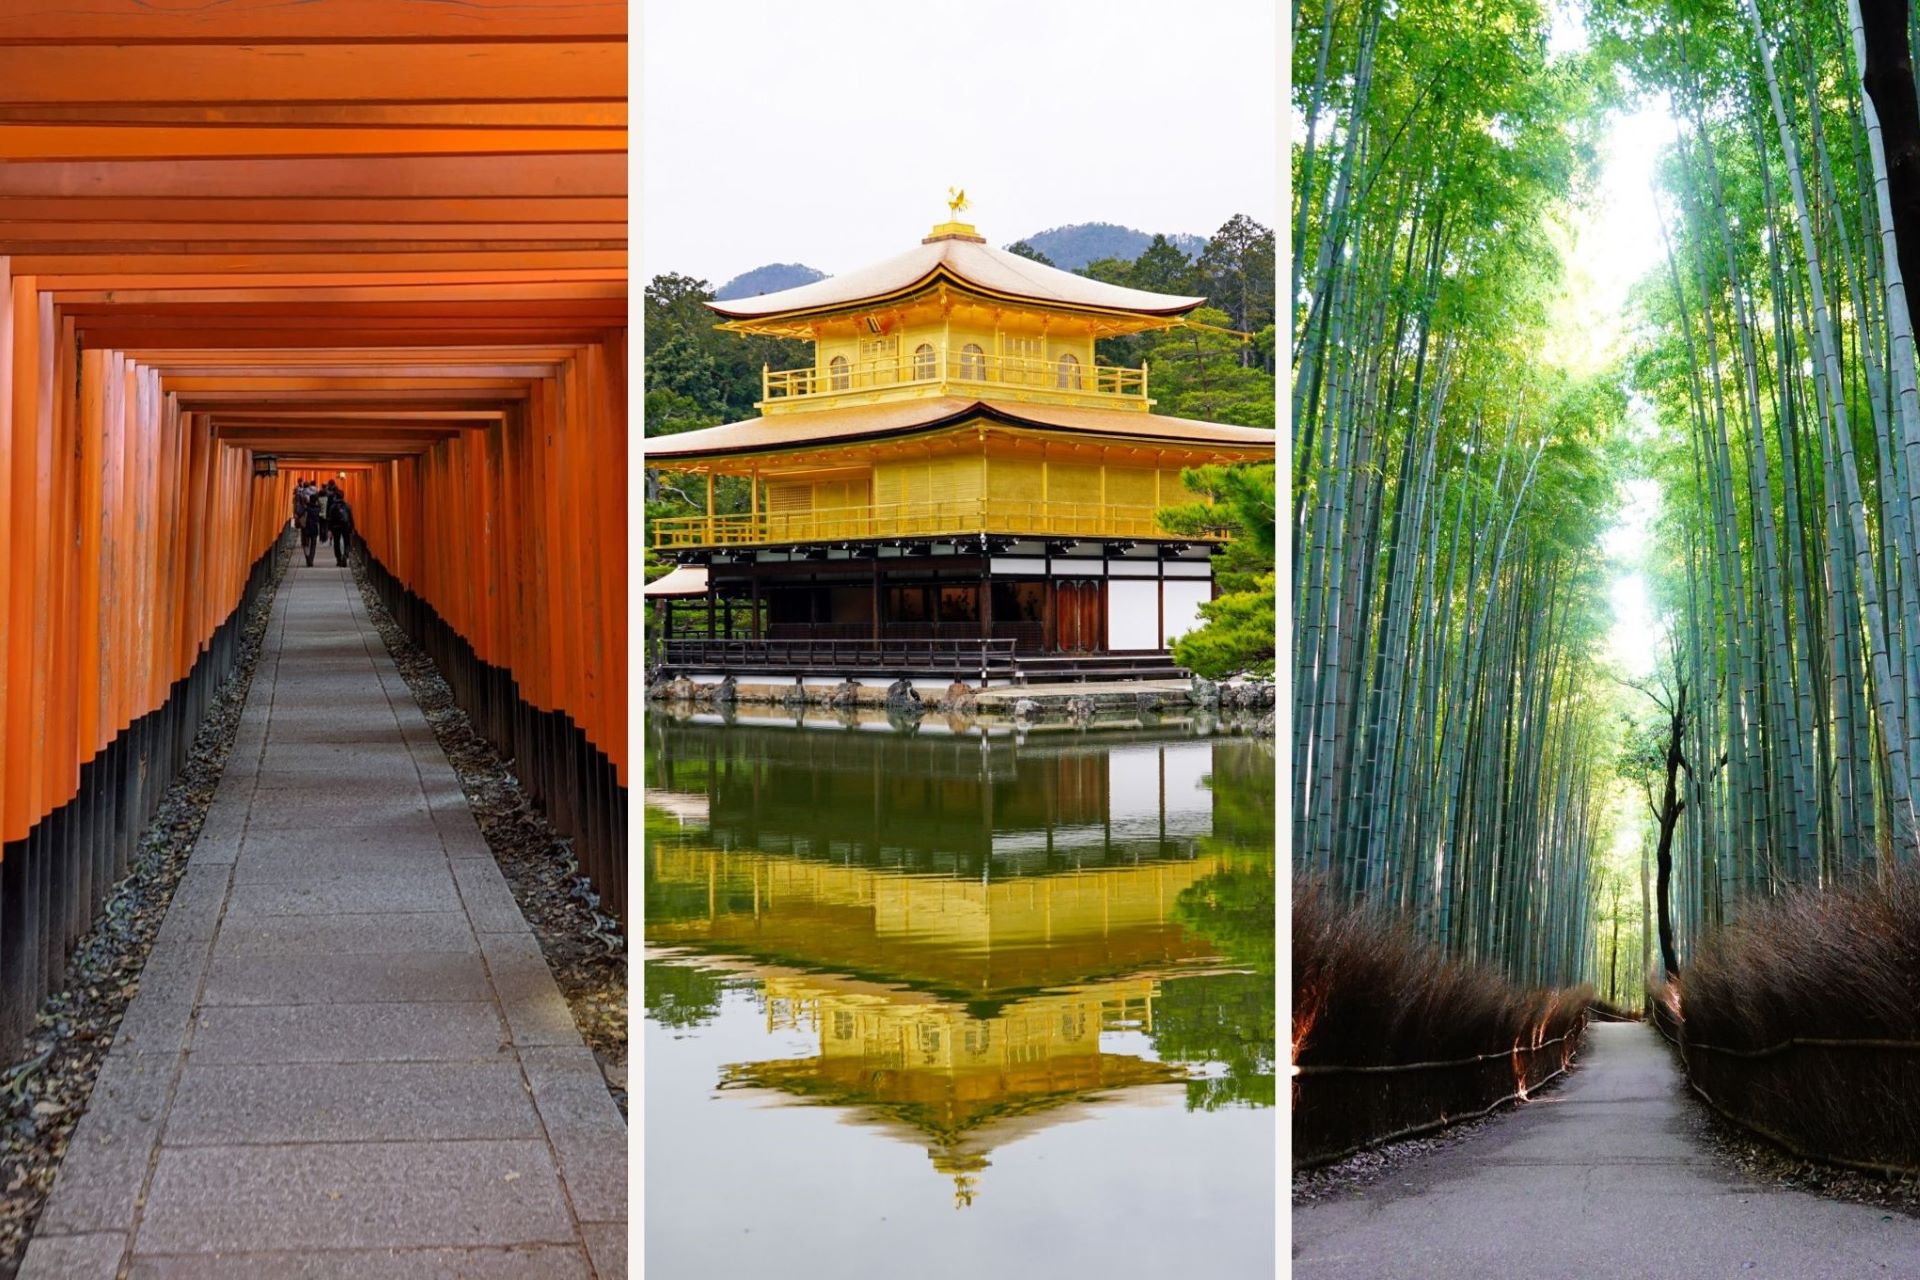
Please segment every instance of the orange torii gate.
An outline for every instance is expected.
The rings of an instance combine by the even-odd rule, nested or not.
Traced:
[[[0,535],[0,1046],[16,1039],[127,856],[233,657],[242,607],[262,586],[296,473],[343,471],[376,582],[400,623],[434,655],[479,728],[504,748],[609,901],[624,909],[626,781],[626,4],[614,0],[312,0],[14,0],[0,11]],[[281,459],[277,477],[254,475],[260,454]]]

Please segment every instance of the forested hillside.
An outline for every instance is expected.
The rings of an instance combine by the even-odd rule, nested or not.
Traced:
[[[1053,228],[1027,236],[1020,243],[1063,269],[1077,271],[1100,259],[1133,260],[1141,255],[1156,238],[1164,239],[1188,257],[1197,257],[1205,250],[1205,237],[1183,234],[1154,235],[1109,222],[1088,222]]]
[[[734,277],[714,292],[714,300],[722,301],[784,291],[826,278],[827,274],[802,264],[775,263],[755,268]]]

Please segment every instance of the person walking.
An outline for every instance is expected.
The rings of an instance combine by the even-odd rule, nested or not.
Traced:
[[[304,529],[307,506],[316,488],[309,478],[303,478],[297,484],[292,496],[292,507],[293,525],[296,530]]]
[[[343,568],[347,565],[353,530],[353,514],[350,506],[337,486],[330,486],[333,490],[327,509],[327,520],[337,564]]]
[[[302,526],[302,546],[307,566],[312,566],[318,541],[326,534],[328,529],[327,512],[331,499],[329,492],[323,488],[314,492],[308,499],[305,509],[305,520]]]

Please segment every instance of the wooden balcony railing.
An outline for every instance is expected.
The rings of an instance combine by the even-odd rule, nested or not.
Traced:
[[[951,387],[1014,391],[1026,399],[1122,401],[1138,407],[1148,403],[1148,367],[1130,368],[942,349],[916,353],[908,350],[896,356],[776,371],[764,369],[762,404],[777,407],[799,400],[820,401],[834,397],[871,398],[871,393],[903,388],[932,388],[944,383]]]
[[[1022,500],[986,497],[976,499],[815,509],[801,512],[701,515],[652,520],[654,546],[663,550],[913,537],[943,537],[978,533],[1033,537],[1140,538],[1190,537],[1196,541],[1226,541],[1224,535],[1174,535],[1159,525],[1155,506]]]

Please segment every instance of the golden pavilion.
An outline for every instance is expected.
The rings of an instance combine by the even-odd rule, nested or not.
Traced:
[[[706,513],[652,522],[654,546],[681,566],[645,590],[654,601],[679,597],[694,626],[668,639],[665,667],[676,675],[764,670],[884,681],[908,674],[981,676],[1007,671],[1134,676],[1176,673],[1167,651],[1215,592],[1211,559],[1220,537],[1170,534],[1157,520],[1161,508],[1195,500],[1180,480],[1183,467],[1273,459],[1275,432],[1154,414],[1149,368],[1106,367],[1095,360],[1097,339],[1178,327],[1206,299],[1155,294],[1089,279],[989,246],[972,225],[950,219],[905,253],[848,273],[777,293],[709,304],[729,332],[783,336],[812,343],[813,361],[800,369],[764,370],[760,417],[647,441],[647,465],[706,477]],[[747,481],[747,511],[715,511],[714,480],[725,476]]]

